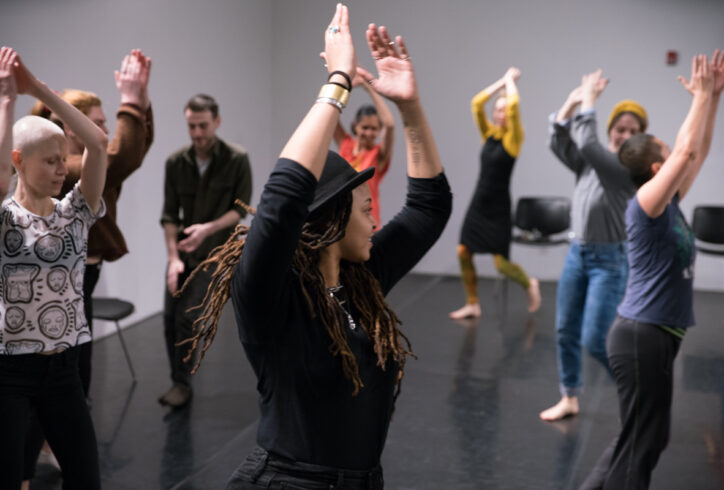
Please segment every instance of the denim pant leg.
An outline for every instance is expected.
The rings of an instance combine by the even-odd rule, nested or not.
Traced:
[[[606,338],[611,325],[616,317],[616,309],[624,295],[628,273],[628,264],[624,245],[619,243],[611,244],[593,244],[587,247],[583,254],[585,267],[589,280],[586,295],[586,302],[582,325],[582,343],[589,353],[605,367],[608,372],[612,377],[606,351]]]
[[[570,246],[557,288],[556,315],[557,359],[561,393],[567,396],[574,396],[578,394],[582,385],[581,366],[581,333],[588,281],[583,264],[580,243],[574,242]]]

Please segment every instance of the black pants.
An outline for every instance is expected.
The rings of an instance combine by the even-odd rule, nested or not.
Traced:
[[[680,344],[680,339],[655,325],[638,322],[617,316],[608,334],[607,343],[608,358],[617,386],[622,427],[620,434],[604,452],[581,488],[586,489],[611,489],[622,490],[645,489],[649,487],[652,472],[669,440],[673,386],[673,366]]]
[[[269,453],[258,446],[236,470],[227,485],[227,490],[278,490],[282,489],[297,490],[382,490],[384,486],[381,466],[378,466],[368,471],[352,470],[346,470],[291,461]]]
[[[96,264],[86,264],[83,283],[84,311],[92,338],[93,332],[93,320],[92,297],[95,288],[99,279],[102,263]],[[88,398],[91,378],[91,368],[92,342],[88,342],[80,345],[79,370],[84,393]]]
[[[191,377],[190,371],[193,366],[193,358],[186,362],[182,361],[188,353],[190,345],[176,346],[177,343],[191,337],[193,323],[200,314],[200,310],[186,311],[191,307],[199,305],[203,299],[210,281],[210,272],[199,271],[180,297],[175,297],[169,293],[167,287],[165,291],[164,310],[163,316],[164,322],[164,333],[172,380],[176,383],[190,386]],[[182,286],[191,273],[191,269],[185,262],[185,270],[178,278],[178,289]]]
[[[95,434],[78,373],[79,348],[75,347],[60,353],[46,356],[40,354],[0,355],[0,489],[19,489],[23,478],[24,448],[30,419],[28,415],[33,409],[62,470],[64,489],[100,489],[100,481],[97,448]]]

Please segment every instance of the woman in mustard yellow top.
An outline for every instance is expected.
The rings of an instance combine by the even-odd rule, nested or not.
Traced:
[[[450,314],[450,318],[457,319],[481,316],[481,310],[477,295],[477,278],[472,258],[474,253],[486,253],[493,254],[496,268],[499,272],[519,284],[528,292],[528,311],[533,312],[539,308],[541,301],[538,280],[529,277],[520,266],[508,261],[511,238],[511,200],[509,191],[510,177],[524,137],[519,112],[519,98],[516,82],[520,75],[518,68],[510,67],[502,78],[480,92],[472,100],[472,111],[483,141],[480,157],[481,167],[479,179],[462,227],[458,249],[462,279],[466,295],[466,305]],[[493,111],[493,124],[488,123],[483,106],[490,98],[503,89],[505,93],[496,99]]]

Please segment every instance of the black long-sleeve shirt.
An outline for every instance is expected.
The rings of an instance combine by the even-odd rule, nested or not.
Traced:
[[[312,317],[291,263],[316,186],[316,179],[309,171],[291,160],[280,159],[266,186],[248,234],[242,258],[232,278],[232,297],[240,338],[258,380],[261,414],[257,442],[268,451],[297,461],[348,469],[369,469],[379,464],[392,412],[392,402],[398,368],[394,362],[388,361],[384,372],[378,365],[372,342],[361,328],[347,329],[348,343],[356,357],[364,387],[354,397],[352,382],[344,376],[341,360],[330,353],[331,339],[320,319]],[[406,205],[392,220],[374,235],[370,259],[365,265],[379,282],[384,295],[421,259],[441,234],[450,215],[452,198],[444,173],[430,179],[409,178]],[[358,313],[352,307],[351,312],[357,323]]]

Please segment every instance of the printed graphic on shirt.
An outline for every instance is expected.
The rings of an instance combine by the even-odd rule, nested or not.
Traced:
[[[23,237],[22,233],[17,230],[11,229],[5,235],[4,240],[5,248],[5,252],[9,255],[15,255],[20,249],[23,243]]]
[[[40,259],[46,262],[55,262],[62,256],[64,249],[63,239],[61,237],[50,234],[48,234],[37,240],[35,244],[35,253]]]
[[[65,285],[67,281],[68,273],[67,269],[63,266],[55,266],[48,272],[47,277],[47,282],[48,286],[52,291],[56,293],[61,292]]]
[[[76,260],[70,273],[72,286],[75,292],[82,295],[83,289],[83,280],[85,264],[85,257],[81,257]]]
[[[3,266],[2,270],[4,286],[4,297],[6,302],[11,303],[30,303],[33,296],[33,289],[32,282],[38,274],[40,270],[39,266],[32,264],[24,264],[12,265],[8,264]]]
[[[681,213],[678,212],[673,230],[676,235],[676,248],[683,279],[694,279],[694,267],[693,263],[694,251],[694,235]]]
[[[11,333],[16,333],[22,329],[25,318],[25,313],[22,309],[15,306],[10,306],[12,307],[7,308],[5,315],[5,323],[7,327],[7,331]]]
[[[45,345],[42,341],[31,339],[25,340],[18,340],[8,341],[6,344],[6,349],[8,354],[12,355],[18,353],[39,353],[45,351]]]
[[[76,218],[70,224],[65,226],[65,229],[71,239],[74,250],[76,254],[80,254],[83,250],[84,243],[83,236],[83,226],[82,221]]]
[[[52,339],[60,339],[65,333],[69,324],[69,317],[65,310],[57,304],[51,304],[40,311],[38,319],[39,328],[44,335]]]
[[[72,320],[76,330],[80,330],[87,326],[87,322],[84,311],[84,306],[83,302],[81,298],[77,298],[71,302],[71,305],[74,319]]]

